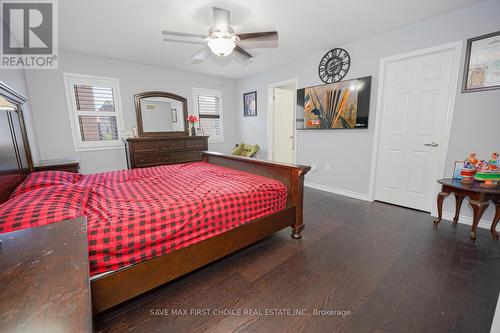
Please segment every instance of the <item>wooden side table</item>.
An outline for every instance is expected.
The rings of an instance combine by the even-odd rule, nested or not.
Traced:
[[[68,172],[79,173],[79,159],[58,159],[56,160],[47,160],[41,161],[34,167],[34,171],[64,171]]]
[[[475,240],[477,236],[477,226],[484,212],[489,205],[489,201],[492,200],[496,206],[496,213],[491,226],[490,230],[494,239],[499,239],[499,235],[496,231],[496,227],[500,219],[500,187],[490,188],[481,187],[479,183],[463,184],[459,180],[446,178],[438,180],[438,183],[442,184],[442,189],[437,198],[438,216],[434,223],[436,227],[442,219],[442,207],[444,199],[452,193],[454,194],[456,201],[455,215],[453,219],[454,224],[458,222],[461,206],[464,198],[468,197],[470,205],[473,210],[473,223],[471,231],[471,239]]]

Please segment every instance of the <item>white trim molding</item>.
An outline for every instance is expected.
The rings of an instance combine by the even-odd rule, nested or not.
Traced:
[[[276,88],[293,85],[295,86],[295,92],[298,88],[298,80],[299,79],[296,78],[274,83],[267,85],[267,95],[268,99],[267,112],[267,160],[273,160],[274,148],[274,112],[273,93],[273,89]],[[294,95],[294,104],[295,108],[294,113],[294,122],[293,120],[294,128],[293,157],[292,163],[295,163],[297,158],[297,139],[296,120],[295,122],[296,114],[296,92]]]
[[[119,82],[118,78],[85,75],[65,72],[63,74],[68,112],[72,134],[75,152],[114,149],[123,149],[122,134],[124,129],[122,108]],[[77,106],[75,98],[74,86],[77,84],[82,84],[100,87],[109,87],[113,89],[113,95],[115,111],[111,112],[79,112]],[[93,116],[106,115],[116,118],[118,136],[116,140],[90,141],[83,141],[81,138],[80,127],[78,117],[80,114]]]
[[[356,192],[343,189],[330,186],[326,185],[319,184],[307,181],[305,181],[304,186],[315,189],[331,193],[348,197],[364,201],[370,201],[368,195],[363,193]]]
[[[500,295],[499,293],[499,298],[497,302],[496,308],[491,328],[490,333],[500,332]]]
[[[466,225],[472,226],[473,218],[469,216],[463,215],[459,215],[459,219],[458,223],[460,223]],[[491,221],[489,221],[485,219],[481,219],[479,222],[478,227],[480,228],[489,230],[491,226]],[[442,219],[445,220],[449,221],[453,221],[454,215],[454,213],[445,211],[443,211],[442,215]],[[434,217],[437,217],[433,214],[430,214]],[[442,225],[442,221],[438,224]]]
[[[451,88],[447,110],[443,136],[441,153],[438,160],[438,168],[439,178],[445,177],[446,160],[453,116],[455,105],[456,96],[459,89],[459,75],[461,67],[461,59],[463,47],[463,41],[458,41],[429,48],[417,50],[408,53],[382,58],[380,64],[376,111],[375,116],[375,125],[370,172],[370,180],[368,197],[370,201],[375,201],[375,181],[379,149],[383,112],[384,78],[386,64],[391,62],[413,57],[449,50],[453,50],[454,54],[452,67]],[[435,204],[428,208],[432,215],[435,216],[437,208]],[[440,187],[436,182],[435,189],[435,197],[437,196]]]

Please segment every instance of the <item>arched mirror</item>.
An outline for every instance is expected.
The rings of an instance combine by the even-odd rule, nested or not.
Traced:
[[[138,133],[140,137],[157,136],[187,136],[189,132],[187,117],[188,112],[187,107],[187,101],[184,97],[171,93],[158,91],[142,92],[135,95],[135,102]]]

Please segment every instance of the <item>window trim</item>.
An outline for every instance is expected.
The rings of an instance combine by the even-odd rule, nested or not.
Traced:
[[[219,108],[220,118],[219,116],[220,122],[221,134],[212,139],[209,135],[208,142],[213,143],[224,143],[224,124],[223,117],[224,119],[223,105],[223,101],[222,90],[213,89],[199,88],[193,88],[193,107],[195,115],[201,120],[199,113],[197,97],[200,95],[218,97],[219,99]],[[200,122],[199,125],[200,127]]]
[[[123,115],[119,85],[119,80],[116,78],[70,73],[63,73],[67,104],[67,108],[71,127],[74,147],[76,152],[83,151],[103,150],[123,148],[122,143],[122,137],[121,133],[124,129],[123,122]],[[73,86],[76,84],[80,84],[95,86],[108,86],[113,89],[115,109],[115,112],[101,112],[98,114],[108,114],[116,117],[118,137],[118,140],[100,141],[82,141],[78,117],[80,115],[95,115],[95,111],[78,111]]]

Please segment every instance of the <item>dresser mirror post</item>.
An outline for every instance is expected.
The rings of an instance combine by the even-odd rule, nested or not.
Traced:
[[[175,137],[188,136],[189,132],[187,117],[188,113],[187,106],[187,99],[181,96],[169,92],[152,91],[135,94],[135,104],[137,120],[138,137]]]

